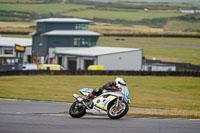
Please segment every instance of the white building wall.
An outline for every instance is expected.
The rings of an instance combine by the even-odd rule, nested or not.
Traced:
[[[23,60],[25,64],[26,63],[28,62],[28,56],[32,56],[32,46],[28,46],[30,47],[26,47]]]
[[[98,56],[98,65],[103,65],[106,71],[107,70],[138,70],[136,71],[141,70],[142,62],[142,50],[136,50],[138,51],[133,51],[120,53],[104,55]]]
[[[96,57],[87,57],[77,56],[63,55],[62,58],[62,64],[65,69],[68,70],[68,61],[71,57],[72,58],[77,62],[76,70],[86,70],[84,69],[85,67],[85,63],[84,65],[85,62],[83,61],[88,60],[94,60],[94,63],[96,66],[97,62]],[[57,62],[55,63],[58,63],[58,56],[56,56],[56,60]]]
[[[68,66],[68,58],[65,56],[63,56],[63,59],[64,61],[62,65],[66,70]]]

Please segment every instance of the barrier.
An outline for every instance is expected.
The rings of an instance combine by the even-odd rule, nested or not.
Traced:
[[[135,76],[185,76],[200,77],[200,71],[178,71],[174,72],[170,71],[166,72],[160,72],[142,71],[81,71],[83,70],[75,71],[71,71],[67,70],[63,71],[58,71],[40,70],[29,70],[27,71],[2,71],[0,72],[0,76],[7,76],[24,75],[118,75]]]

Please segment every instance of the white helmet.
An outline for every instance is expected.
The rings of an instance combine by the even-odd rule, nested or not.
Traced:
[[[126,81],[122,78],[117,77],[115,81],[117,87],[120,88],[123,86],[126,86]]]

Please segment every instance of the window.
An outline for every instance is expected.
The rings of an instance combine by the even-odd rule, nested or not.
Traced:
[[[41,46],[44,44],[40,42],[39,41],[38,45]]]
[[[8,65],[8,63],[6,59],[3,59],[2,65],[3,64],[4,65]]]
[[[17,61],[19,60],[13,59],[5,58],[1,61],[3,61],[2,64],[5,65],[13,65],[19,62]]]
[[[96,46],[96,39],[90,38],[74,38],[74,47],[89,47]]]
[[[88,29],[88,24],[82,24],[81,27],[81,29],[86,30]]]
[[[80,40],[82,39],[78,38],[74,38],[74,47],[80,47],[80,43],[81,45]]]
[[[90,42],[90,46],[96,46],[96,41],[98,40],[94,39],[91,39]]]
[[[88,28],[88,24],[76,24],[75,27],[76,30],[87,30]]]
[[[13,50],[11,49],[5,49],[4,52],[4,54],[13,54]]]
[[[80,24],[76,24],[75,27],[76,30],[79,30],[80,28]]]

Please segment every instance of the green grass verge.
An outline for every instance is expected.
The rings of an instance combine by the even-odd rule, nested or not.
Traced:
[[[200,110],[200,78],[190,77],[161,77],[147,76],[143,77],[139,76],[121,76],[127,80],[127,84],[130,91],[131,101],[131,106],[146,108],[152,108],[171,109],[196,111]],[[5,76],[0,78],[0,97],[11,98],[31,99],[38,100],[63,101],[68,102],[72,102],[75,100],[72,96],[73,93],[78,93],[78,90],[85,87],[94,88],[102,86],[106,81],[110,80],[114,80],[117,76]]]

